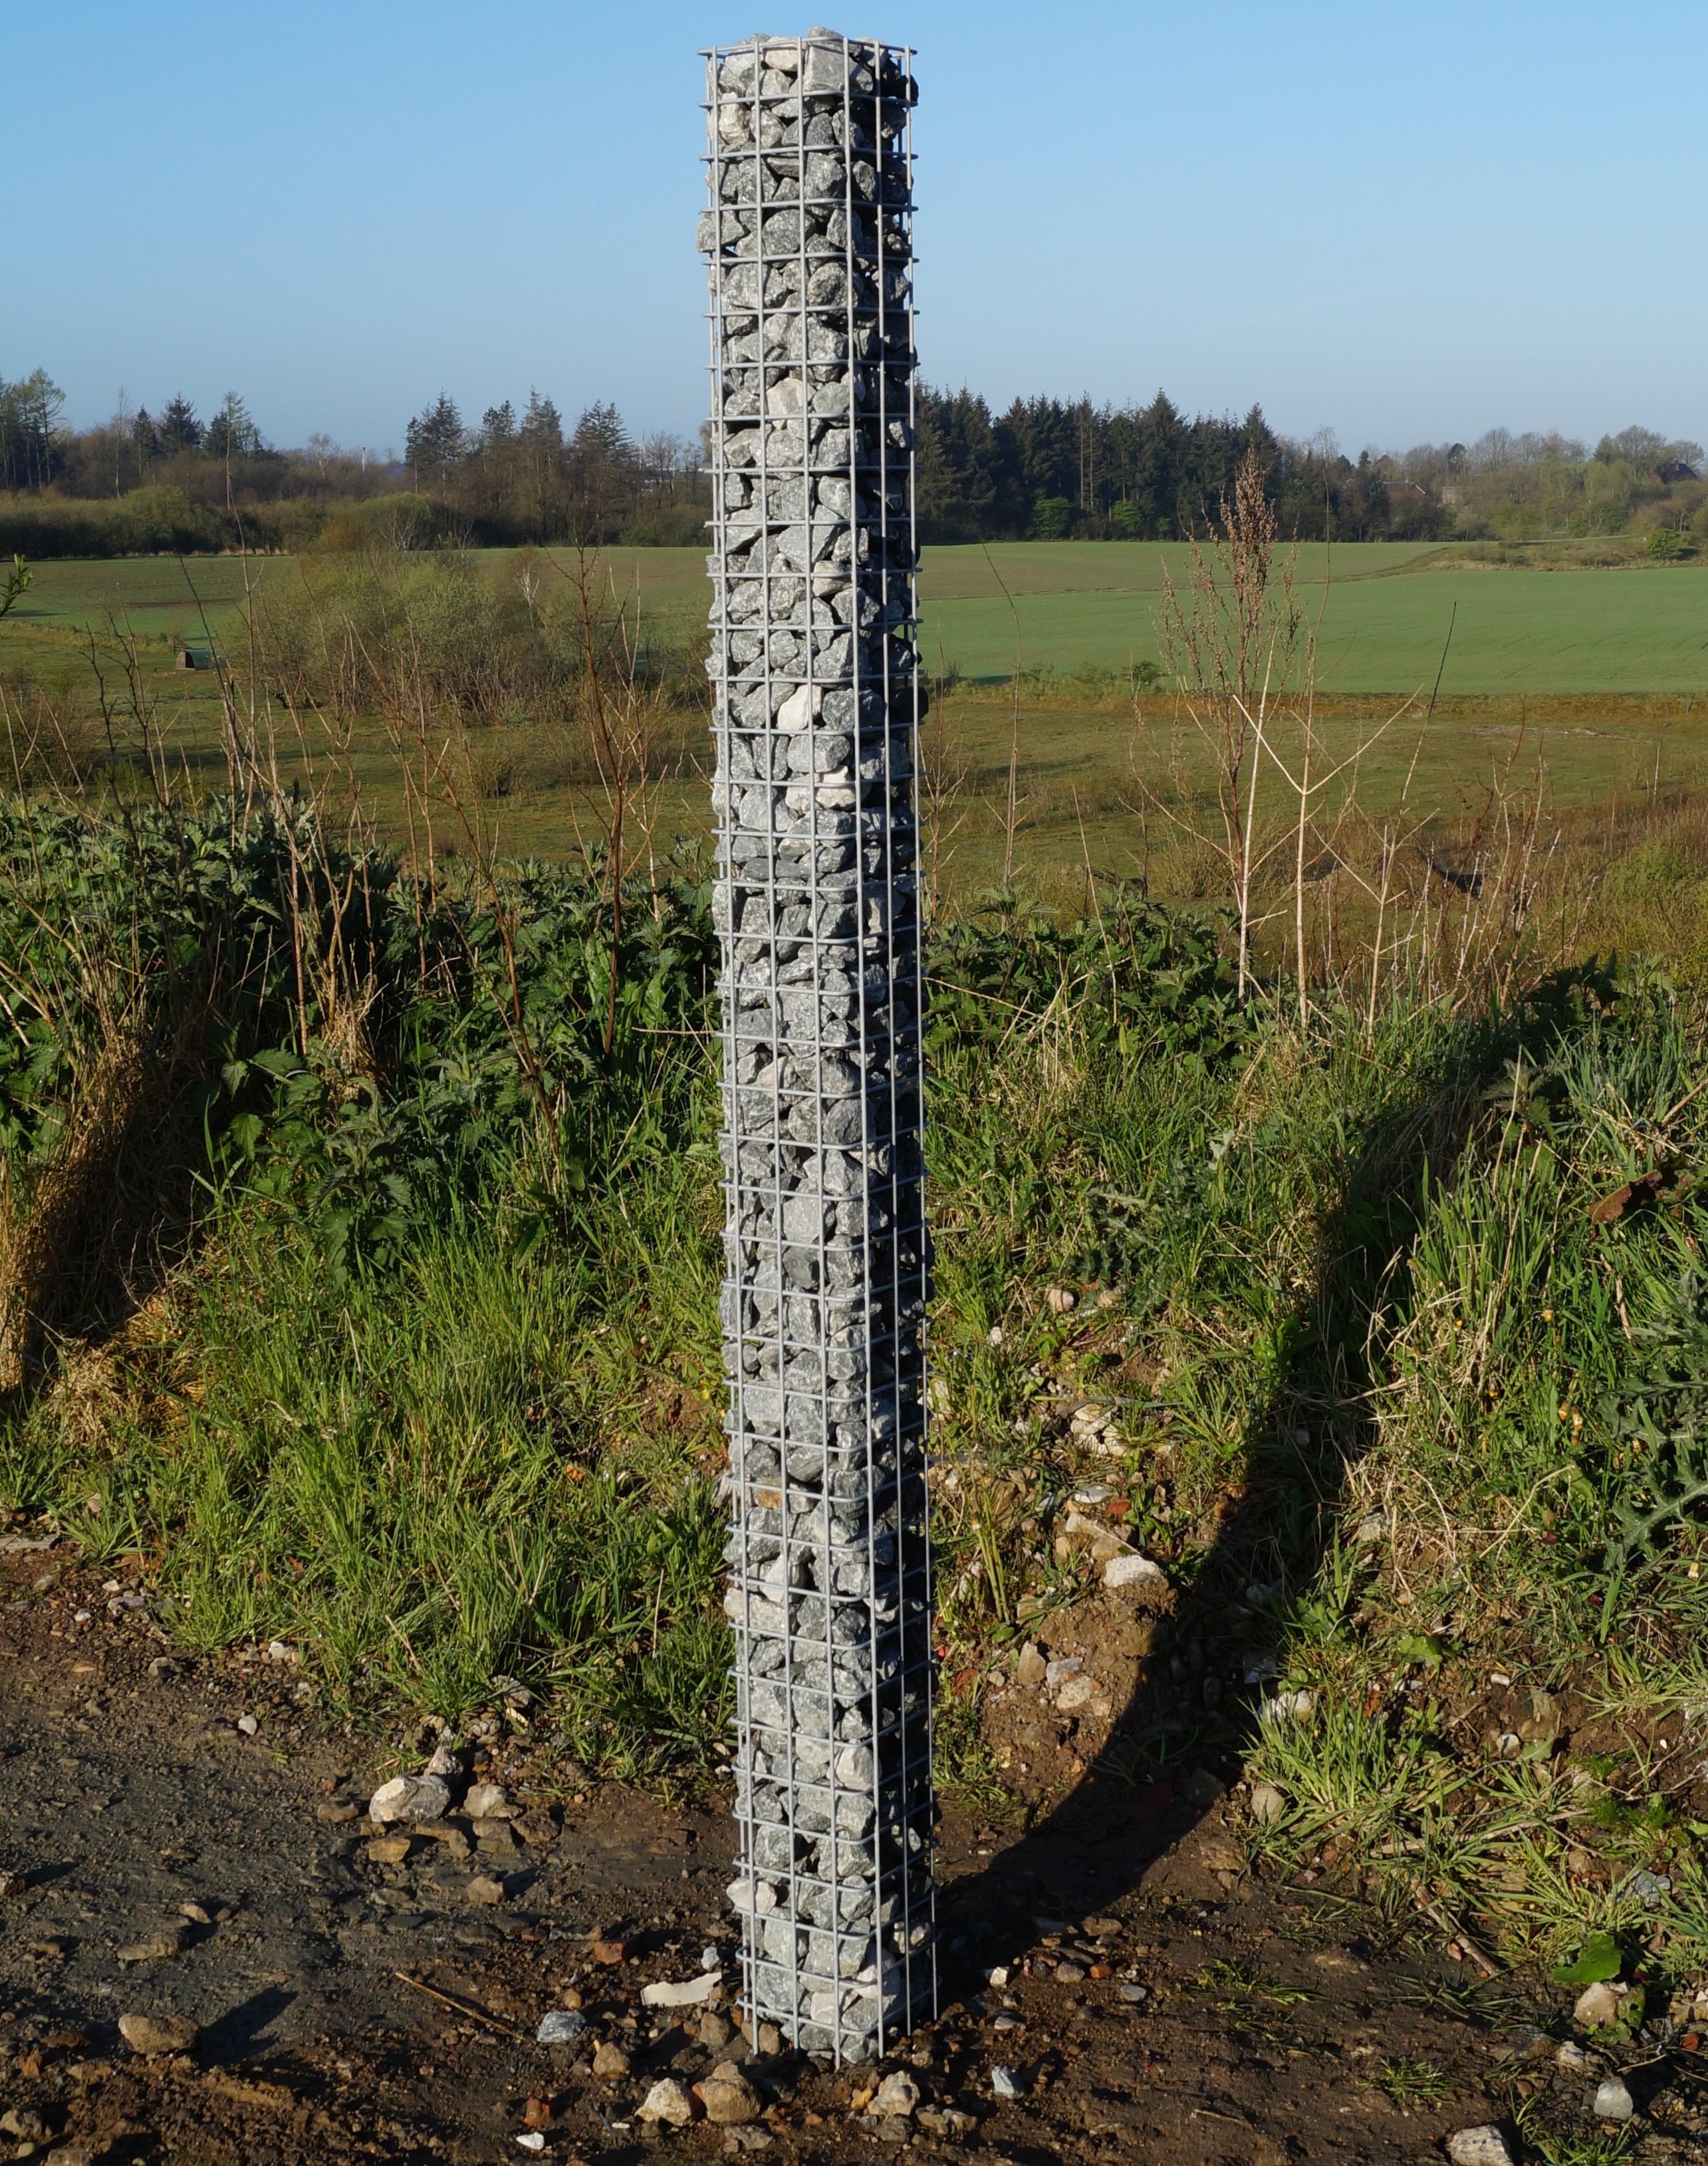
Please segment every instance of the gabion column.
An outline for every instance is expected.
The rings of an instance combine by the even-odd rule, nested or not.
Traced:
[[[929,1592],[923,1389],[926,1255],[920,1155],[920,985],[914,769],[922,699],[915,644],[909,54],[815,29],[802,39],[761,38],[708,55],[710,203],[699,238],[711,261],[714,676],[723,1009],[726,1277],[722,1302],[735,1510],[726,1607],[735,1631],[741,1863],[730,1894],[744,1919],[746,2004],[801,2048],[851,2060],[879,2052],[935,2005]]]

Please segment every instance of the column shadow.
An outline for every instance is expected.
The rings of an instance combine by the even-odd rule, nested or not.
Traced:
[[[1247,1675],[1266,1644],[1285,1659],[1276,1612],[1310,1588],[1340,1529],[1350,1477],[1373,1441],[1373,1320],[1379,1309],[1403,1315],[1410,1301],[1409,1258],[1426,1188],[1448,1179],[1491,1090],[1518,1054],[1540,1060],[1589,1000],[1610,1000],[1614,988],[1602,972],[1562,972],[1545,981],[1513,1017],[1468,1024],[1422,1088],[1366,1124],[1323,1223],[1310,1292],[1289,1320],[1274,1386],[1249,1422],[1239,1501],[1166,1616],[1131,1696],[1084,1778],[988,1864],[943,1886],[939,1894],[943,2000],[974,1989],[995,1947],[1005,1954],[1036,1939],[1041,1918],[1073,1924],[1116,1905],[1203,1818],[1241,1769],[1273,1681]]]

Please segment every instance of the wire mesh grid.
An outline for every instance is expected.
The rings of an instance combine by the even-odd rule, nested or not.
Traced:
[[[707,52],[709,205],[699,236],[711,262],[712,612],[723,1014],[726,1272],[722,1302],[733,1502],[726,1607],[735,1629],[740,1864],[730,1894],[743,1920],[746,2005],[800,2048],[855,2060],[881,2052],[936,2005],[923,1331],[928,1260],[923,1207],[915,750],[923,701],[915,640],[911,60],[909,50],[819,30]]]

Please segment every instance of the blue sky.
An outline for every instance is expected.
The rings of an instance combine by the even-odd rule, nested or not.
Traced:
[[[920,346],[927,377],[1007,399],[1031,389],[1124,401],[1164,387],[1189,409],[1242,410],[1255,399],[1289,434],[1332,427],[1347,449],[1550,425],[1588,436],[1632,422],[1708,438],[1708,311],[1700,108],[1708,71],[1705,0],[1378,0],[1029,7],[981,0],[891,0],[874,15],[832,24],[917,47]],[[155,409],[181,388],[205,411],[235,385],[273,440],[400,445],[407,415],[445,387],[468,414],[537,385],[569,413],[609,397],[636,430],[694,428],[704,401],[703,275],[692,242],[701,187],[698,46],[809,21],[681,0],[58,0],[7,9],[5,124],[0,132],[0,375],[46,366],[84,423],[110,411],[119,387]]]

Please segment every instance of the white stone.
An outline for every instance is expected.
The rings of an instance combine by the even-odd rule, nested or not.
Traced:
[[[1254,1786],[1250,1794],[1249,1805],[1252,1818],[1260,1825],[1270,1825],[1279,1820],[1285,1812],[1287,1801],[1284,1792],[1277,1786],[1268,1783],[1260,1783]]]
[[[1628,2122],[1633,2116],[1635,2105],[1632,2095],[1623,2080],[1618,2075],[1610,2075],[1600,2082],[1595,2095],[1594,2112],[1598,2118],[1616,2122]]]
[[[776,718],[776,728],[783,732],[797,732],[809,728],[813,720],[822,712],[823,689],[817,685],[801,685],[783,701]]]
[[[1619,1996],[1610,1984],[1603,1981],[1592,1984],[1584,1989],[1574,2005],[1573,2019],[1584,2029],[1595,2029],[1610,2025],[1617,2020],[1620,2003]]]
[[[704,2004],[710,2000],[721,1985],[721,1972],[709,1971],[697,1978],[683,1981],[658,1981],[643,1987],[641,1996],[643,2005],[653,2007],[681,2007]]]
[[[1484,2124],[1455,2132],[1447,2137],[1447,2153],[1454,2166],[1516,2166],[1512,2153],[1502,2132],[1494,2124]]]
[[[1110,1590],[1126,1590],[1147,1586],[1162,1587],[1167,1586],[1167,1575],[1160,1566],[1147,1556],[1135,1552],[1123,1554],[1108,1560],[1103,1570],[1103,1585]]]
[[[441,1819],[450,1808],[451,1796],[447,1784],[438,1775],[407,1776],[396,1777],[377,1789],[369,1802],[369,1817],[377,1822],[428,1822]]]
[[[694,2119],[698,2105],[688,2089],[676,2079],[666,2078],[656,2082],[637,2110],[637,2118],[644,2121],[661,2122],[673,2126],[684,2126]]]
[[[869,2111],[878,2116],[911,2116],[921,2096],[920,2087],[911,2076],[899,2070],[886,2076],[879,2084],[871,2101]]]

